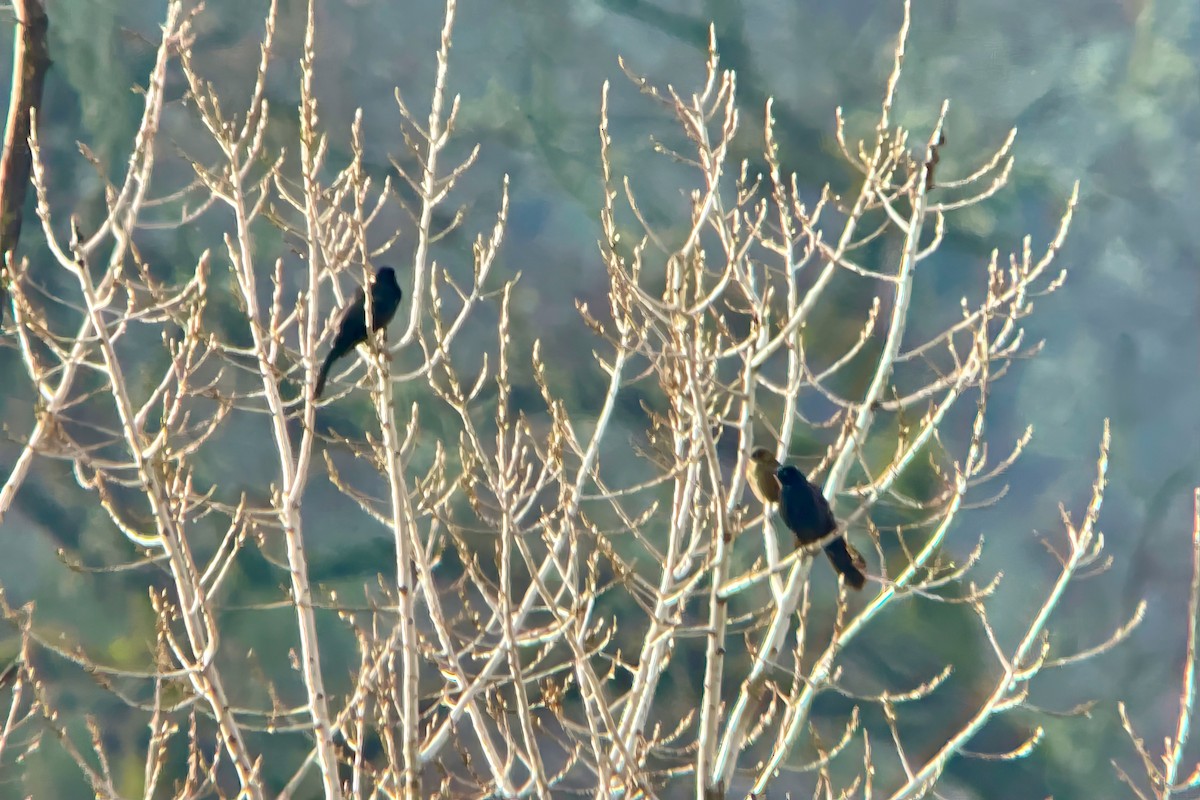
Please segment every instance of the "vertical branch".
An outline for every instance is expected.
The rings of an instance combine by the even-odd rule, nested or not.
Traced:
[[[420,670],[420,638],[417,631],[415,614],[416,592],[412,579],[415,550],[419,550],[419,540],[415,533],[415,520],[400,460],[399,438],[395,426],[393,385],[385,365],[385,353],[380,349],[373,358],[376,381],[372,394],[375,401],[375,414],[381,426],[382,441],[381,454],[388,488],[395,552],[396,606],[398,634],[398,653],[400,664],[399,713],[401,796],[405,800],[415,800],[421,797],[420,766],[420,734],[421,722],[418,701]]]
[[[459,97],[455,94],[448,120],[443,118],[450,52],[457,0],[446,0],[444,21],[437,54],[437,65],[429,115],[426,129],[422,133],[427,145],[421,156],[422,172],[418,188],[421,198],[416,249],[413,257],[414,279],[409,322],[398,344],[405,344],[417,335],[425,299],[425,282],[433,280],[428,264],[433,212],[445,194],[438,171],[440,154],[448,139],[459,104]]]
[[[540,754],[518,643],[518,627],[514,625],[513,598],[516,591],[512,573],[519,546],[517,539],[520,533],[514,516],[517,498],[513,496],[515,488],[522,483],[524,466],[519,458],[521,430],[510,418],[509,343],[511,281],[505,285],[501,303],[498,337],[500,343],[496,381],[498,391],[495,469],[496,484],[493,489],[500,507],[500,546],[499,561],[500,581],[498,589],[501,640],[498,646],[506,655],[517,704],[515,711],[521,730],[527,762],[530,766],[534,791],[537,797],[548,800],[550,796],[543,760]]]
[[[48,18],[40,0],[14,0],[15,22],[12,80],[2,154],[0,154],[0,324],[2,324],[7,300],[7,283],[12,277],[7,271],[14,251],[17,247],[23,220],[23,209],[32,168],[30,140],[32,111],[40,106],[45,75],[50,63],[47,38]]]
[[[333,733],[321,664],[319,641],[302,532],[301,507],[314,445],[315,409],[311,401],[303,404],[304,428],[295,451],[286,423],[286,410],[275,375],[274,354],[262,340],[256,307],[250,230],[239,181],[234,180],[240,254],[237,260],[244,278],[246,306],[258,353],[258,364],[278,452],[282,487],[277,512],[284,536],[301,649],[301,665],[315,745],[326,800],[335,800],[342,796]],[[300,125],[301,168],[304,192],[304,208],[309,258],[309,298],[311,305],[305,318],[308,327],[304,332],[310,358],[317,328],[318,278],[325,264],[322,247],[321,200],[317,182],[322,159],[323,139],[316,130],[317,106],[313,91],[315,21],[313,0],[308,3],[302,63]],[[282,335],[277,318],[269,321],[272,342]],[[254,116],[257,109],[251,108],[248,119]],[[306,386],[305,397],[312,397]]]
[[[1163,760],[1165,767],[1162,777],[1160,799],[1168,800],[1176,789],[1184,749],[1188,741],[1196,691],[1197,626],[1200,621],[1200,488],[1196,488],[1193,497],[1192,574],[1187,619],[1188,623],[1187,642],[1179,703],[1179,708],[1174,739],[1167,739]]]

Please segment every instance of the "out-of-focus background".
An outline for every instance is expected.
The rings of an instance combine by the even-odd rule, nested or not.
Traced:
[[[1124,700],[1139,731],[1152,743],[1173,730],[1186,630],[1192,488],[1200,482],[1200,316],[1200,135],[1200,5],[1188,0],[1017,0],[1007,3],[917,1],[897,109],[898,119],[924,137],[944,97],[951,99],[941,176],[956,177],[1018,129],[1011,187],[956,222],[938,259],[924,265],[924,307],[956,307],[963,286],[977,280],[993,247],[1014,251],[1028,232],[1036,249],[1050,239],[1075,179],[1081,182],[1080,207],[1059,264],[1071,271],[1065,289],[1037,303],[1028,334],[1047,343],[1038,358],[1018,364],[991,395],[989,428],[998,443],[1034,426],[1031,449],[1008,474],[1009,493],[993,507],[963,514],[952,540],[964,554],[983,534],[989,568],[1007,576],[993,616],[1003,635],[1009,616],[1014,629],[1035,609],[1029,604],[1056,572],[1038,537],[1060,535],[1059,502],[1078,515],[1086,501],[1104,417],[1113,421],[1111,481],[1101,520],[1113,567],[1069,592],[1055,627],[1064,650],[1097,644],[1145,598],[1148,618],[1126,644],[1068,673],[1043,677],[1030,702],[1056,711],[1095,699],[1090,719],[1025,719],[1049,730],[1039,751],[1017,764],[956,761],[951,776],[963,797],[1111,797],[1124,793],[1110,762],[1132,763],[1115,707]],[[677,184],[653,180],[663,164],[649,137],[679,137],[671,122],[626,80],[617,64],[689,92],[701,81],[711,19],[724,67],[736,70],[746,158],[756,158],[764,103],[773,96],[784,165],[814,195],[826,181],[840,191],[854,186],[832,139],[837,105],[860,134],[879,103],[901,17],[898,4],[853,0],[461,0],[453,39],[450,90],[462,95],[457,154],[480,142],[480,159],[456,196],[478,217],[467,232],[489,225],[504,173],[511,176],[512,211],[500,269],[525,276],[514,296],[517,338],[541,337],[559,389],[569,388],[572,361],[591,358],[573,300],[601,301],[607,283],[597,249],[600,191],[597,122],[602,83],[612,81],[612,131],[617,168],[637,178],[643,208],[654,221],[684,220]],[[165,4],[146,1],[55,0],[50,9],[52,65],[39,118],[54,205],[97,215],[102,186],[73,144],[84,141],[117,175],[127,159],[141,100],[130,88],[145,81]],[[317,3],[316,88],[335,163],[346,161],[354,109],[363,108],[369,169],[379,178],[396,174],[387,157],[405,158],[392,87],[416,110],[427,106],[443,9],[441,3],[335,0]],[[104,561],[129,552],[126,540],[87,528],[93,512],[59,502],[63,469],[42,465],[0,533],[0,580],[15,605],[36,598],[41,611],[119,660],[122,651],[143,653],[154,635],[144,590],[98,592],[94,579],[66,571],[53,553],[62,544]],[[233,105],[244,102],[254,78],[265,2],[210,0],[197,25],[196,66]],[[305,2],[282,0],[268,93],[275,144],[293,146]],[[204,248],[220,249],[203,223],[150,238],[144,258],[190,266]],[[361,544],[379,533],[310,528],[315,572],[347,540]],[[144,730],[121,724],[126,712],[113,700],[91,708],[120,747],[142,747]],[[898,622],[891,648],[941,651],[986,645],[973,634],[951,643],[927,641]],[[194,118],[176,104],[166,115],[162,138],[187,150],[198,141]],[[9,391],[0,378],[0,419],[28,420],[29,397]],[[11,65],[11,17],[0,11],[0,82],[7,87]],[[38,264],[42,237],[30,212],[19,250]],[[466,232],[442,243],[438,258],[469,257]],[[145,638],[133,636],[112,621],[144,616]],[[45,796],[70,796],[45,764]],[[14,349],[2,349],[0,375],[19,369]],[[186,88],[175,70],[166,92],[176,102]],[[161,169],[186,174],[186,164],[165,154]],[[0,469],[7,471],[16,449],[0,444]],[[576,404],[586,405],[590,384],[577,386]],[[392,260],[403,272],[403,242]],[[1017,740],[1000,732],[995,747]],[[375,569],[364,555],[361,575]]]

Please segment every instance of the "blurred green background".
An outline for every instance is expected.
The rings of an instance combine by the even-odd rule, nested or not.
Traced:
[[[1057,503],[1078,514],[1086,503],[1103,417],[1114,420],[1111,481],[1101,520],[1114,567],[1068,593],[1054,627],[1063,651],[1098,643],[1146,597],[1148,618],[1127,644],[1091,662],[1039,679],[1031,702],[1054,710],[1095,698],[1091,720],[1017,716],[1018,731],[988,728],[971,749],[1000,750],[1019,741],[1019,724],[1045,723],[1050,734],[1036,754],[1016,764],[958,760],[949,771],[943,797],[1125,797],[1110,760],[1137,771],[1114,710],[1121,699],[1150,743],[1172,731],[1186,630],[1191,488],[1200,482],[1198,262],[1200,228],[1200,6],[1190,0],[1092,0],[988,2],[917,1],[897,110],[899,120],[924,137],[943,98],[952,100],[942,174],[959,175],[1018,126],[1012,184],[1000,196],[956,219],[945,248],[932,262],[914,316],[949,307],[976,282],[992,248],[1017,251],[1026,232],[1036,249],[1050,238],[1074,180],[1082,181],[1080,208],[1059,265],[1071,270],[1065,290],[1036,304],[1028,340],[1047,339],[1043,354],[1017,366],[992,394],[989,428],[998,446],[1034,425],[1031,450],[1009,474],[1010,493],[995,507],[963,514],[951,542],[961,555],[984,534],[988,569],[1008,576],[992,611],[1002,633],[1018,631],[1056,570],[1037,537],[1061,535]],[[689,90],[701,80],[708,20],[714,21],[723,65],[736,70],[744,130],[758,130],[766,98],[773,96],[784,163],[808,191],[852,185],[831,138],[836,105],[861,132],[877,109],[900,21],[899,4],[854,0],[461,0],[454,37],[450,87],[463,101],[454,154],[481,142],[481,157],[455,197],[474,214],[467,231],[445,240],[435,255],[444,261],[469,258],[469,233],[488,225],[504,173],[511,175],[512,209],[500,270],[526,276],[513,296],[518,341],[541,337],[558,387],[584,408],[596,384],[569,385],[572,361],[586,358],[594,342],[581,334],[574,297],[599,307],[607,283],[596,245],[600,195],[597,123],[601,84],[612,80],[611,121],[618,170],[637,176],[640,199],[651,220],[677,219],[683,205],[648,137],[678,137],[671,124],[622,77],[616,56],[653,80]],[[141,100],[130,88],[145,82],[165,4],[146,0],[56,0],[51,9],[51,56],[41,123],[55,207],[95,214],[102,185],[74,148],[83,141],[118,174],[124,169]],[[120,583],[66,571],[53,554],[59,544],[77,548],[93,563],[130,558],[129,545],[63,487],[72,481],[62,466],[42,462],[0,532],[0,580],[14,605],[36,598],[41,613],[116,660],[141,658],[153,636],[142,578]],[[443,7],[435,2],[332,0],[317,4],[317,93],[335,164],[346,160],[353,110],[364,108],[368,166],[378,178],[393,173],[387,155],[404,157],[392,87],[399,86],[411,109],[427,108]],[[264,2],[211,0],[197,23],[196,66],[232,104],[245,102],[257,63]],[[883,676],[897,652],[935,664],[973,659],[961,648],[986,647],[968,619],[906,616],[922,607],[897,610],[887,633],[846,664]],[[282,0],[269,88],[275,144],[293,149],[305,3]],[[347,541],[370,552],[382,533],[365,522],[308,530],[314,572],[367,577],[377,556],[336,561]],[[176,70],[168,82],[161,173],[187,175],[169,148],[198,146],[194,118],[177,103],[185,87]],[[146,238],[146,257],[190,266],[219,229],[205,224]],[[52,753],[32,762],[22,786],[36,797],[86,796],[71,769]],[[145,726],[121,724],[128,712],[113,700],[86,709],[100,718],[136,782]],[[0,414],[18,430],[30,424],[29,395],[0,381]],[[20,249],[36,265],[48,262],[30,204]],[[931,746],[954,723],[951,701],[944,713],[913,717]],[[7,86],[11,67],[11,14],[0,13],[0,85]],[[21,374],[14,349],[0,349],[0,374]],[[318,505],[337,496],[323,480],[310,487]],[[970,684],[949,692],[960,708],[972,700]],[[17,449],[2,443],[0,469],[7,474]],[[242,636],[270,637],[262,615]],[[944,637],[947,624],[966,626],[971,635]],[[12,785],[20,768],[6,763],[2,780]],[[264,458],[248,443],[246,461]]]

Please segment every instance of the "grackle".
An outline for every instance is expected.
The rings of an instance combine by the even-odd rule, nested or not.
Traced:
[[[366,296],[363,288],[359,287],[351,301],[340,313],[332,346],[319,372],[314,391],[314,400],[322,395],[329,373],[335,361],[353,351],[356,346],[367,341],[366,306]],[[371,326],[373,331],[384,329],[394,317],[402,297],[402,290],[397,281],[394,269],[388,265],[379,268],[371,280]]]
[[[818,488],[809,483],[801,471],[792,465],[779,468],[776,474],[781,485],[780,500],[780,514],[785,524],[795,535],[798,547],[819,540],[837,529],[837,523],[829,504]],[[864,586],[865,576],[860,568],[861,557],[849,547],[844,536],[827,543],[824,549],[834,567],[843,577],[849,586],[857,590]]]

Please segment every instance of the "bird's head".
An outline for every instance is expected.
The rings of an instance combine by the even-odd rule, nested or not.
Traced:
[[[750,454],[750,459],[756,463],[767,464],[774,464],[776,460],[772,452],[766,448],[758,447],[753,450]]]
[[[375,275],[375,281],[384,283],[386,285],[398,285],[395,271],[393,267],[389,266],[381,266],[377,271]]]
[[[790,465],[780,467],[777,471],[776,475],[781,484],[785,486],[792,485],[803,484],[806,479],[802,472],[797,467]]]

